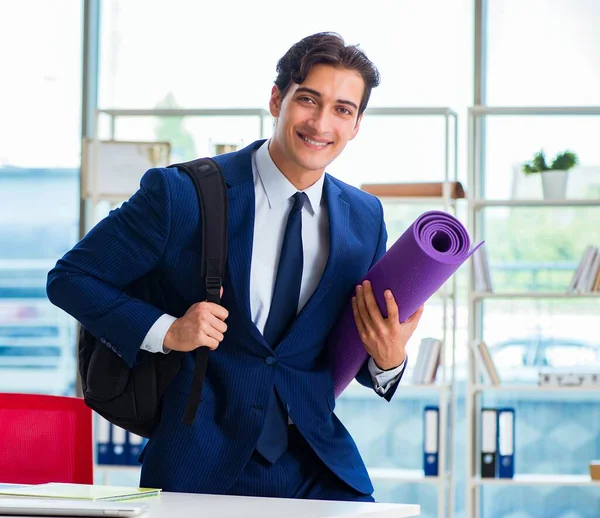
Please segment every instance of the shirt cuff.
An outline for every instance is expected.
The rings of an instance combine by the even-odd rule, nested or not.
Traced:
[[[157,319],[146,335],[140,349],[154,353],[162,353],[167,354],[171,350],[164,347],[164,339],[166,334],[176,318],[168,314],[164,314]]]
[[[380,395],[384,395],[399,379],[405,367],[406,359],[396,368],[388,371],[384,371],[377,366],[373,358],[370,356],[368,363],[368,368],[372,378],[375,391]]]

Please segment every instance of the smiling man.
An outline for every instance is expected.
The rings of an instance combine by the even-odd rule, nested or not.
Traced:
[[[356,285],[385,252],[387,236],[380,201],[324,173],[325,169],[357,134],[372,88],[378,85],[379,73],[362,51],[331,32],[312,35],[293,45],[277,64],[278,75],[270,97],[270,110],[275,120],[273,136],[267,141],[258,141],[237,152],[215,157],[225,175],[229,208],[229,257],[221,307],[208,302],[200,278],[200,213],[192,180],[176,168],[151,169],[142,177],[140,190],[87,234],[49,273],[47,290],[50,300],[68,312],[132,366],[140,349],[163,355],[171,350],[185,352],[181,370],[164,395],[162,419],[144,451],[141,485],[171,491],[340,500],[372,501],[373,486],[351,436],[334,413],[334,392],[326,338],[351,298],[369,357],[356,379],[389,401],[404,370],[406,344],[419,321],[420,311],[404,323],[382,317],[369,285]],[[195,353],[200,346],[211,349],[199,411],[192,427],[181,424],[193,377]],[[141,277],[161,288],[162,308],[126,295],[125,287]],[[397,315],[394,299],[388,296],[388,315]]]

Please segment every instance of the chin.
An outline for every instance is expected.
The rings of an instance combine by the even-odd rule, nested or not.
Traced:
[[[323,169],[326,167],[334,160],[335,156],[333,156],[329,153],[325,155],[317,153],[307,152],[303,149],[301,153],[296,153],[296,157],[297,163],[307,170],[316,170]]]
[[[296,162],[303,168],[308,171],[312,171],[323,170],[330,164],[330,161],[325,162],[321,161],[303,160],[301,159]]]

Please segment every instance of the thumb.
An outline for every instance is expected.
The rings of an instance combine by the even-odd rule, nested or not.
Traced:
[[[220,290],[220,296],[222,299],[223,293],[223,287],[221,287]]]

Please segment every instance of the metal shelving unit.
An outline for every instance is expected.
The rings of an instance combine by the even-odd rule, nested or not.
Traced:
[[[594,399],[598,390],[591,387],[540,387],[536,385],[512,385],[488,386],[479,384],[472,350],[468,354],[466,393],[466,461],[467,471],[466,518],[479,518],[481,506],[481,487],[485,485],[541,485],[600,486],[600,482],[593,482],[588,475],[551,475],[517,474],[511,479],[481,478],[479,462],[480,441],[479,436],[479,422],[482,394],[543,394],[547,396],[560,393],[564,397],[575,394],[585,394]],[[562,200],[524,199],[507,200],[499,199],[486,199],[482,197],[484,176],[483,155],[484,151],[483,132],[483,118],[490,115],[499,116],[600,116],[600,107],[491,107],[479,105],[470,108],[468,114],[468,185],[469,233],[475,242],[482,240],[482,211],[489,207],[600,207],[600,199],[566,199]],[[483,339],[482,305],[485,300],[494,299],[600,299],[600,293],[538,292],[506,292],[492,293],[475,291],[473,261],[470,265],[468,308],[469,321],[468,330],[469,343]]]
[[[400,481],[412,483],[436,484],[438,499],[437,504],[438,518],[454,516],[453,432],[456,421],[456,398],[454,368],[455,360],[457,303],[456,298],[456,279],[454,275],[447,284],[433,296],[442,301],[443,313],[443,328],[440,369],[436,383],[428,385],[402,384],[398,391],[437,398],[439,406],[439,437],[438,470],[440,475],[436,477],[426,477],[422,470],[393,469],[383,468],[369,468],[369,472],[374,480]],[[365,111],[370,116],[414,116],[443,117],[445,126],[444,138],[445,144],[443,177],[442,196],[425,197],[393,196],[379,197],[387,205],[437,206],[441,210],[456,214],[457,200],[452,197],[451,185],[458,180],[458,114],[448,107],[419,107],[399,108],[370,108]],[[360,397],[359,389],[351,384],[347,390],[351,394]],[[449,346],[450,347],[451,362],[446,361]]]
[[[495,479],[475,477],[471,481],[471,486],[476,487],[486,485],[513,485],[532,486],[541,485],[546,486],[550,485],[565,486],[595,486],[600,487],[600,481],[591,480],[590,475],[569,475],[553,474],[549,475],[541,474],[518,474],[512,479]]]

